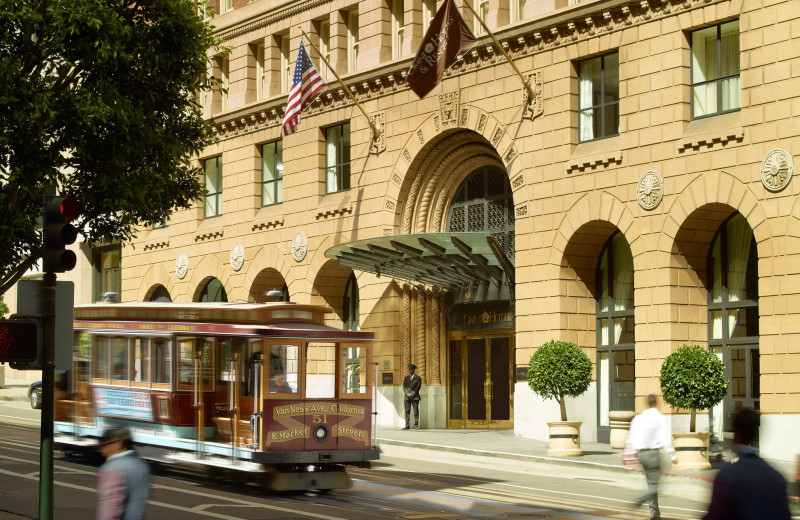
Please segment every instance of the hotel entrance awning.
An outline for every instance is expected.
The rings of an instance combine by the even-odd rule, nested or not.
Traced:
[[[498,287],[504,284],[504,275],[510,288],[514,286],[514,269],[513,260],[509,259],[491,234],[483,232],[464,233],[425,233],[378,237],[349,242],[329,248],[325,253],[326,258],[335,259],[342,265],[353,269],[411,282],[449,289],[492,284]]]

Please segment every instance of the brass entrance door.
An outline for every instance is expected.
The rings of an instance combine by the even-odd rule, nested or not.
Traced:
[[[449,342],[449,386],[448,426],[455,428],[513,428],[513,338],[511,334],[489,335],[483,334],[477,337],[471,334],[453,332]]]

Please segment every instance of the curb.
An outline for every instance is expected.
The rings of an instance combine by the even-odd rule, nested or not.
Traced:
[[[27,396],[16,396],[0,395],[0,401],[26,401],[28,400]]]
[[[618,473],[642,472],[641,467],[629,468],[612,464],[606,464],[598,462],[584,461],[567,458],[561,458],[484,450],[451,446],[422,443],[382,438],[378,437],[379,444],[393,445],[403,447],[441,451],[477,456],[492,457],[576,467],[598,469]],[[661,474],[666,477],[693,479],[705,482],[712,482],[715,471],[711,477],[686,473],[676,473],[667,471]]]

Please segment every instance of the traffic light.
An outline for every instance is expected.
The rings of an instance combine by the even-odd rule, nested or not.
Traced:
[[[78,261],[74,252],[66,249],[65,246],[74,243],[77,237],[77,229],[70,223],[77,214],[77,201],[70,197],[51,197],[45,202],[44,217],[44,243],[43,266],[45,272],[54,273],[61,273],[73,269]]]
[[[24,364],[36,362],[38,359],[39,350],[38,341],[38,328],[36,322],[29,320],[6,320],[0,320],[0,362],[18,363]]]

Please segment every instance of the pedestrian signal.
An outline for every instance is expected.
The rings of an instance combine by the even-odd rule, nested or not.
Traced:
[[[34,321],[22,320],[0,320],[0,363],[4,362],[13,363],[31,363],[37,361],[38,357],[38,329],[37,325]]]

